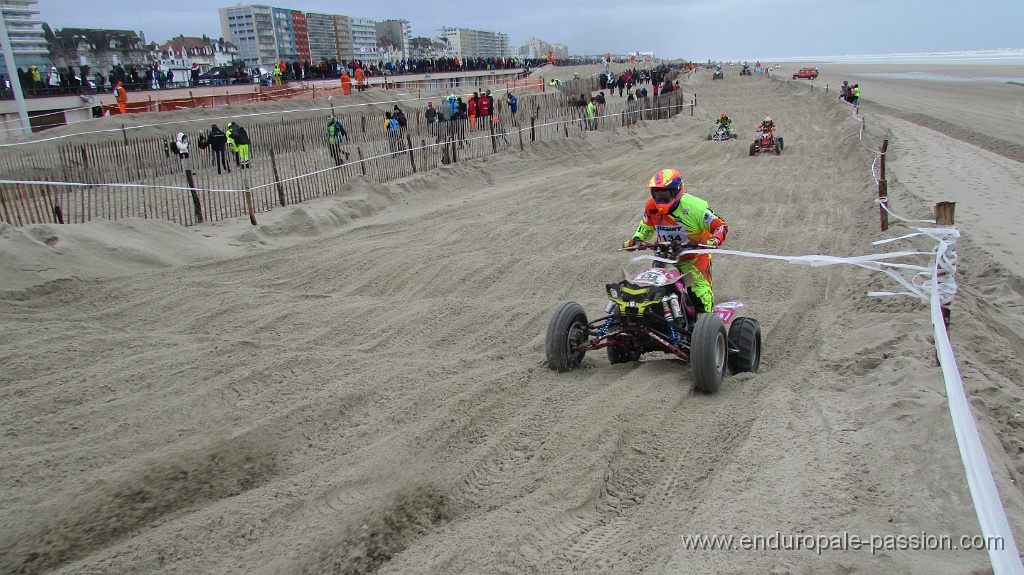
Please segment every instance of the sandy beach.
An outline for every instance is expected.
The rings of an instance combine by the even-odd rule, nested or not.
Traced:
[[[696,392],[687,365],[660,353],[618,366],[592,351],[574,372],[555,373],[545,366],[544,333],[555,307],[570,299],[598,318],[607,300],[603,286],[636,266],[617,248],[635,230],[653,171],[673,166],[730,226],[725,248],[767,254],[849,256],[934,247],[921,237],[878,246],[870,242],[912,233],[913,223],[880,230],[872,161],[886,138],[890,209],[907,219],[928,219],[938,201],[956,201],[959,265],[950,336],[997,486],[1019,545],[1024,529],[1024,256],[1016,215],[1024,213],[1024,86],[988,80],[989,70],[943,69],[968,79],[942,80],[879,76],[933,68],[822,64],[817,82],[739,76],[737,67],[717,82],[703,69],[681,84],[699,102],[692,115],[518,149],[384,184],[357,177],[335,196],[263,213],[256,228],[245,219],[189,227],[143,219],[17,228],[0,223],[0,366],[0,573],[84,573],[691,574],[991,573],[985,550],[696,550],[683,544],[688,536],[949,536],[954,541],[981,534],[950,420],[926,303],[910,297],[869,297],[869,291],[901,291],[889,276],[853,266],[810,267],[723,254],[714,257],[715,299],[744,301],[763,329],[762,370],[728,377],[717,395]],[[783,154],[747,155],[757,122],[773,116],[786,143]],[[715,143],[704,138],[722,111],[732,116],[741,140]],[[859,114],[837,97],[843,79],[862,86]]]

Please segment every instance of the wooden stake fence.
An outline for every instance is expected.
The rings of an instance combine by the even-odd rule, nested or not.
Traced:
[[[512,122],[511,112],[499,104],[495,109],[497,121],[471,131],[466,120],[437,123],[411,122],[402,138],[399,155],[408,155],[409,163],[394,161],[378,115],[354,114],[338,118],[348,130],[342,146],[353,151],[358,170],[347,159],[340,166],[331,155],[326,136],[326,115],[265,121],[251,120],[244,123],[251,140],[251,171],[231,166],[232,172],[216,173],[213,150],[191,149],[191,170],[186,173],[187,189],[181,189],[182,166],[177,155],[170,150],[171,137],[129,137],[127,126],[122,126],[122,141],[70,144],[49,149],[24,148],[0,155],[0,178],[12,180],[67,182],[75,185],[28,184],[0,186],[0,219],[18,226],[49,222],[82,223],[99,218],[114,220],[132,217],[165,219],[185,225],[233,218],[246,214],[255,222],[255,213],[335,193],[352,176],[363,176],[383,183],[444,164],[491,155],[513,146],[502,126]],[[530,110],[529,142],[581,136],[587,126],[578,109],[569,107],[563,93],[554,92],[522,97],[523,109]],[[663,100],[656,115],[654,97],[641,102],[605,104],[592,128],[604,130],[641,120],[671,117],[683,109],[676,100]],[[525,150],[526,126],[517,126],[520,151]],[[200,130],[185,131],[194,142],[199,141]],[[609,121],[608,116],[622,115],[624,122]],[[413,145],[414,137],[420,140],[419,155]],[[273,186],[249,184],[250,178]],[[581,129],[569,130],[570,123]]]

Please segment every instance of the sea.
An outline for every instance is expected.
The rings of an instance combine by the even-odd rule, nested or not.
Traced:
[[[764,62],[775,63],[812,63],[816,65],[829,64],[912,64],[961,66],[962,65],[980,65],[993,66],[985,69],[991,76],[970,78],[927,72],[908,72],[861,74],[860,75],[882,78],[927,80],[940,81],[990,81],[1024,83],[1018,67],[1024,65],[1024,48],[1007,48],[1001,49],[931,52],[921,52],[792,57],[783,57],[772,59],[760,59]],[[999,72],[998,65],[1006,65],[1007,69],[1005,74]]]
[[[1004,49],[957,51],[872,54],[863,54],[820,56],[784,57],[769,59],[760,58],[762,61],[779,62],[799,62],[806,61],[813,62],[859,64],[937,64],[964,65],[977,64],[996,65],[1001,64],[1024,65],[1024,48],[1006,48]]]

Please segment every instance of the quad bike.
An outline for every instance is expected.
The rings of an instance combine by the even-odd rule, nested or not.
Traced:
[[[739,75],[744,76],[744,75],[748,76],[752,76],[752,72],[749,66],[750,65],[743,65]]]
[[[714,133],[707,136],[707,140],[720,141],[724,141],[738,137],[736,133],[731,131],[725,126],[718,124],[716,124]]]
[[[632,261],[651,260],[654,265],[617,283],[610,283],[605,286],[610,300],[602,317],[589,321],[581,305],[571,301],[562,303],[551,318],[546,333],[546,359],[549,368],[560,373],[579,367],[587,351],[605,348],[611,364],[638,361],[643,353],[664,352],[689,363],[697,390],[712,394],[720,388],[728,368],[732,373],[755,372],[759,369],[761,350],[761,329],[756,319],[738,315],[745,304],[733,301],[717,304],[711,313],[697,313],[694,297],[688,289],[693,283],[692,273],[681,274],[672,264],[691,249],[710,247],[691,243],[660,242],[642,244],[622,250],[654,250],[655,254],[635,257]]]
[[[716,68],[713,74],[713,80],[716,79],[724,79],[724,73],[720,66]]]
[[[750,146],[748,155],[753,156],[757,153],[763,150],[774,150],[777,155],[781,154],[784,146],[783,138],[780,136],[774,136],[770,130],[759,130],[759,136]]]

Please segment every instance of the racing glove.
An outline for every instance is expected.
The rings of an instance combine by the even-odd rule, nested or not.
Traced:
[[[634,237],[627,241],[623,243],[623,247],[626,248],[635,246],[644,242],[639,238]]]
[[[709,247],[717,247],[721,245],[721,240],[715,236],[711,236],[705,241],[705,245]]]

